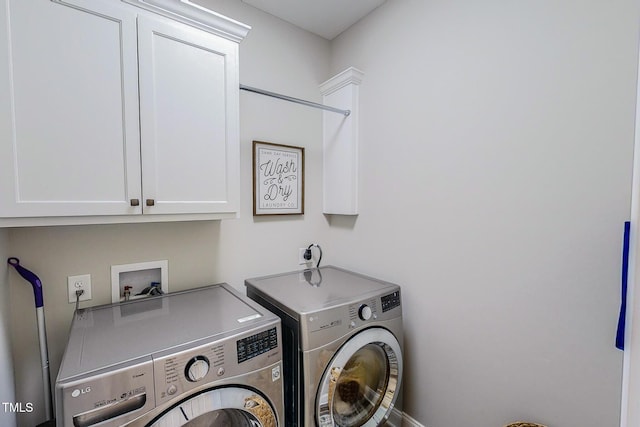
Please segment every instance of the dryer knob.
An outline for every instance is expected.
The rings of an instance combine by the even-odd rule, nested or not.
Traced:
[[[207,374],[209,370],[209,362],[207,358],[203,356],[197,356],[189,360],[185,368],[185,375],[188,381],[193,382],[199,381],[204,378]]]
[[[359,308],[358,313],[360,319],[364,321],[369,320],[372,316],[372,312],[371,308],[367,305],[366,304],[362,304]]]

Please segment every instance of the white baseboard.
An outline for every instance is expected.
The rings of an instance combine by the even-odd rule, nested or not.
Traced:
[[[403,413],[403,427],[426,427],[405,413]]]

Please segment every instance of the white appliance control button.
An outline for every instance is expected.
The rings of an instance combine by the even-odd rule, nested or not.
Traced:
[[[185,375],[187,379],[192,382],[196,382],[199,381],[205,377],[209,370],[209,362],[207,358],[203,356],[196,356],[190,360],[187,364],[185,368]]]
[[[371,308],[367,305],[366,304],[362,304],[359,309],[358,314],[361,320],[365,321],[370,319],[372,316],[372,312]]]
[[[220,376],[224,375],[225,371],[224,367],[220,367],[217,372],[217,375]]]
[[[176,385],[172,385],[168,387],[167,392],[168,395],[174,395],[177,391],[177,387]]]

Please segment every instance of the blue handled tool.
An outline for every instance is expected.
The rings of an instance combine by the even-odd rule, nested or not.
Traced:
[[[14,257],[10,257],[7,262],[16,269],[19,274],[26,280],[31,283],[33,288],[34,296],[36,307],[43,307],[43,299],[42,284],[38,276],[29,270],[23,267],[19,263],[19,259]]]
[[[43,297],[42,284],[38,276],[29,270],[21,266],[18,258],[12,257],[7,260],[9,265],[13,266],[20,275],[31,284],[33,288],[36,310],[38,328],[40,352],[42,367],[44,394],[44,404],[46,415],[49,420],[53,419],[53,412],[51,392],[48,351],[44,315],[44,302]]]
[[[622,269],[621,292],[621,301],[616,338],[616,347],[621,350],[624,350],[625,342],[625,324],[626,316],[627,294],[627,285],[629,260],[630,238],[630,222],[628,221],[624,223],[623,245],[622,258]]]

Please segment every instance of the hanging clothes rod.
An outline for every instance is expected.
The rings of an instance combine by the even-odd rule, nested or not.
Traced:
[[[342,114],[346,117],[350,115],[352,111],[348,110],[340,109],[296,98],[260,89],[244,85],[240,84],[240,90],[242,90],[272,97],[287,101],[325,110]]]

